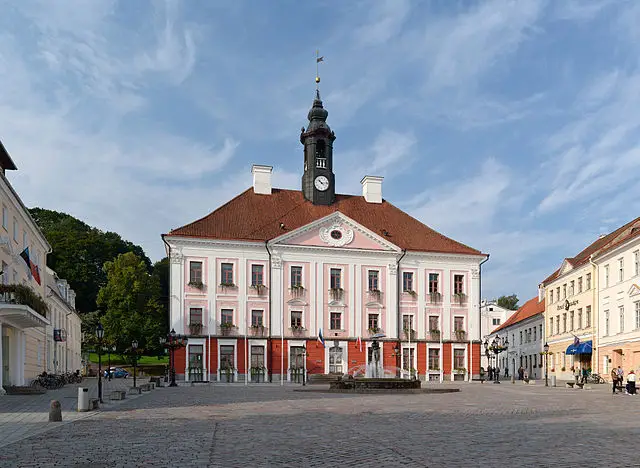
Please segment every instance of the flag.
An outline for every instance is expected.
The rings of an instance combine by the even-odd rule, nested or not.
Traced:
[[[20,255],[23,259],[29,268],[31,268],[31,264],[29,256],[29,249],[27,246],[20,254]]]
[[[573,344],[574,346],[578,346],[580,343],[580,342],[579,338],[575,335],[574,336],[574,340]]]
[[[356,343],[356,347],[359,347],[359,351],[362,352],[362,341],[360,337],[358,337]]]
[[[318,341],[323,345],[323,348],[326,348],[325,342],[324,338],[322,334],[322,329],[319,329],[319,332],[317,340]]]
[[[33,263],[32,262],[30,267],[32,275],[36,282],[40,285],[41,283],[41,281],[39,273],[39,267]]]
[[[317,58],[317,63],[322,62],[323,62],[324,57],[322,56],[318,57]]]

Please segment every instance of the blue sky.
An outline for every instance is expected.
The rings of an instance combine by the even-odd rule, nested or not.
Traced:
[[[276,187],[299,188],[303,151],[297,137],[313,98],[316,48],[323,54],[321,92],[336,136],[334,156],[338,192],[358,194],[363,174],[384,175],[383,197],[443,233],[491,254],[483,272],[483,296],[517,293],[522,302],[535,294],[538,283],[587,244],[639,214],[633,208],[640,198],[638,128],[640,124],[640,1],[408,1],[190,1],[0,1],[0,137],[20,169],[8,176],[27,204],[68,212],[102,229],[113,230],[142,245],[154,261],[164,255],[160,234],[204,215],[251,185],[250,164],[273,164]]]

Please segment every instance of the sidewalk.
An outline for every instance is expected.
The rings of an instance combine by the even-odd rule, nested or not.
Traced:
[[[77,412],[77,396],[79,387],[89,388],[89,398],[98,398],[98,378],[85,378],[81,384],[67,384],[63,388],[55,390],[49,390],[43,395],[8,395],[0,396],[0,448],[27,437],[48,431],[67,423],[96,415],[97,411],[87,412]],[[103,378],[103,404],[100,405],[101,409],[113,408],[123,401],[139,398],[143,395],[127,395],[127,400],[109,401],[109,393],[113,390],[128,390],[133,384],[133,379],[114,379],[110,382]],[[49,423],[48,419],[51,400],[58,400],[62,408],[62,423]],[[147,379],[140,379],[138,383],[146,383]]]

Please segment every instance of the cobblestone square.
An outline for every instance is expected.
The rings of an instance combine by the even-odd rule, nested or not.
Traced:
[[[5,445],[0,456],[0,466],[89,466],[93,467],[186,466],[287,466],[294,467],[329,466],[424,466],[601,466],[610,463],[612,454],[632,465],[636,462],[635,443],[640,432],[640,396],[612,395],[608,386],[594,385],[592,391],[506,383],[499,385],[473,383],[456,385],[462,392],[446,394],[351,395],[316,392],[319,387],[269,386],[216,385],[157,389],[139,398],[126,400],[89,416]]]

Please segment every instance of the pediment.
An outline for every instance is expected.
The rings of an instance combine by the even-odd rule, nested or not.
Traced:
[[[325,217],[278,237],[269,243],[273,245],[308,247],[341,248],[359,250],[373,250],[393,252],[401,252],[400,248],[379,235],[373,232],[340,212],[336,212]]]
[[[335,307],[345,307],[345,304],[341,301],[333,300],[328,302],[328,306]]]
[[[367,302],[366,304],[365,302],[365,307],[370,309],[375,308],[381,309],[384,307],[378,302]]]
[[[565,275],[563,274],[567,273],[573,269],[573,266],[569,260],[570,259],[564,259],[564,260],[560,268],[559,275],[560,276]]]
[[[287,303],[288,305],[297,306],[307,306],[308,304],[308,303],[298,298],[293,298],[295,299],[290,299]]]
[[[631,296],[639,295],[640,293],[640,286],[637,284],[632,284],[628,292],[628,295]]]

